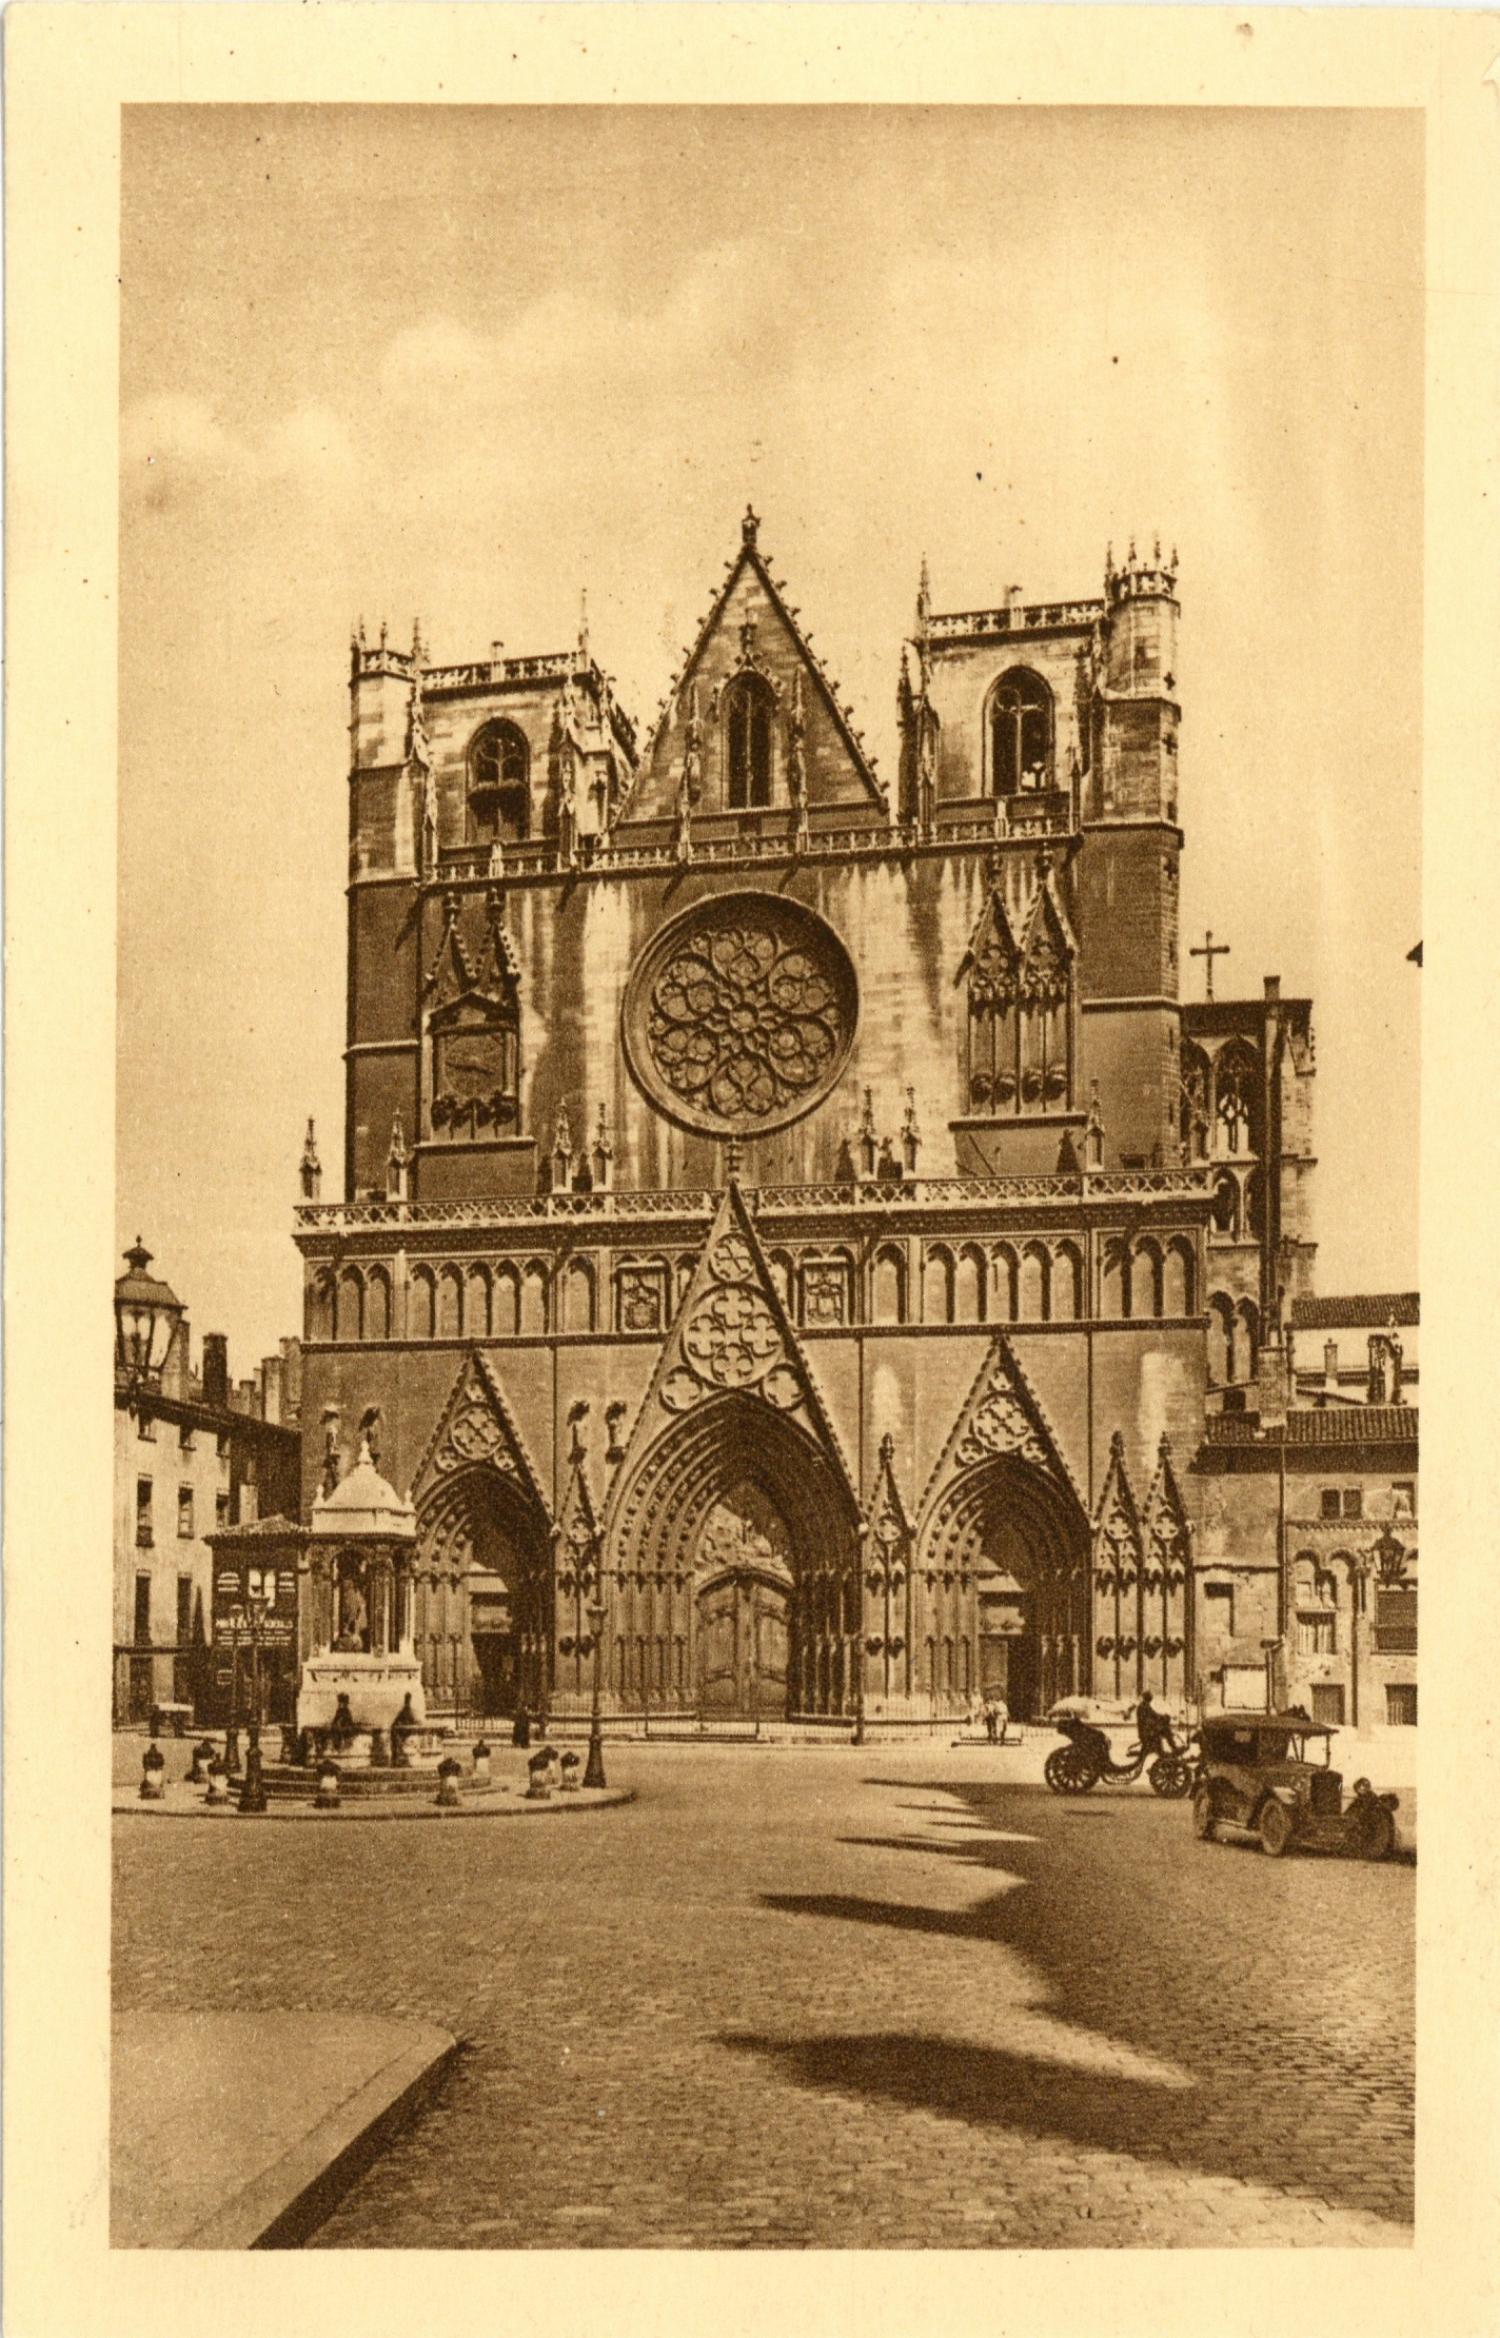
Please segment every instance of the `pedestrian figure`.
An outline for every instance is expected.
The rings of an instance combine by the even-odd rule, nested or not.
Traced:
[[[519,1748],[527,1748],[530,1744],[530,1718],[526,1709],[522,1707],[517,1710],[514,1720],[512,1734],[512,1745]]]
[[[997,1708],[993,1699],[986,1699],[984,1706],[984,1723],[987,1740],[991,1745],[998,1744],[998,1725]]]

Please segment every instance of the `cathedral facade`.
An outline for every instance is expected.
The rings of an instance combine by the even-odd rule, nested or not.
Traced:
[[[1130,554],[1092,599],[939,613],[924,578],[897,670],[900,766],[888,790],[747,514],[708,613],[647,734],[638,733],[588,647],[441,668],[382,639],[352,645],[346,1117],[342,1200],[324,1200],[312,1131],[303,1167],[305,1505],[352,1459],[359,1424],[378,1408],[380,1467],[417,1509],[416,1635],[430,1707],[504,1715],[518,1707],[628,1717],[918,1725],[961,1712],[988,1689],[1025,1715],[1067,1692],[1203,1694],[1193,1463],[1209,1413],[1248,1406],[1289,1304],[1309,1289],[1312,1047],[1306,1000],[1180,1001],[1176,561]]]

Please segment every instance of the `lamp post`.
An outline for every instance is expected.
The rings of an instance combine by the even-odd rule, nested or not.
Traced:
[[[268,1804],[263,1779],[260,1738],[261,1720],[261,1690],[259,1664],[260,1629],[268,1604],[262,1592],[248,1595],[244,1612],[248,1622],[251,1653],[251,1703],[244,1777],[239,1800],[240,1814],[263,1814]]]
[[[239,1725],[241,1700],[242,1667],[241,1654],[246,1622],[245,1608],[237,1603],[228,1612],[226,1619],[230,1635],[231,1653],[231,1690],[225,1748],[225,1766],[227,1774],[232,1777],[240,1775]]]
[[[585,1788],[604,1788],[606,1784],[602,1746],[602,1651],[606,1609],[602,1600],[596,1599],[585,1609],[593,1641],[593,1682],[588,1756],[583,1782]]]
[[[853,1576],[855,1637],[855,1722],[853,1743],[861,1747],[865,1741],[866,1653],[865,1649],[864,1606],[863,1549],[856,1552],[856,1562]]]

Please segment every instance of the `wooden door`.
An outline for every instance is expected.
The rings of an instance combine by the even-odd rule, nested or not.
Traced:
[[[697,1622],[699,1708],[705,1718],[770,1718],[786,1713],[789,1636],[787,1591],[780,1585],[745,1572],[720,1579],[699,1594]]]

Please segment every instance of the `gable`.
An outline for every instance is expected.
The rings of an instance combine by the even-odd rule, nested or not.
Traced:
[[[852,1507],[857,1506],[849,1468],[819,1391],[775,1285],[737,1186],[732,1181],[720,1202],[704,1246],[681,1299],[632,1430],[615,1484],[623,1488],[631,1479],[636,1461],[670,1425],[719,1395],[742,1395],[801,1430],[826,1456]]]
[[[627,820],[677,819],[684,804],[694,818],[729,812],[730,698],[741,676],[761,687],[769,714],[770,808],[866,807],[885,814],[885,799],[851,717],[759,549],[755,515],[746,515],[741,548],[675,678],[646,748],[624,815]]]
[[[922,1506],[924,1516],[959,1471],[996,1456],[1009,1456],[1035,1467],[1069,1495],[1081,1516],[1085,1506],[1056,1436],[1007,1337],[997,1332],[950,1432],[928,1484]]]
[[[546,1514],[547,1509],[533,1466],[499,1382],[487,1359],[475,1348],[465,1357],[410,1486],[410,1500],[419,1511],[447,1481],[476,1466],[488,1467],[509,1478],[520,1493]]]

